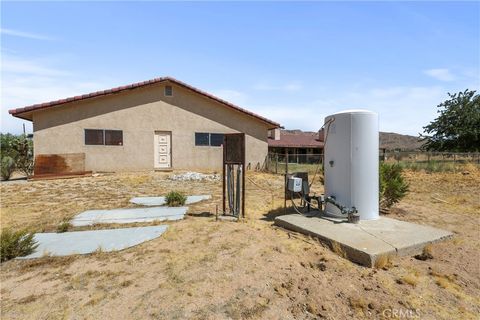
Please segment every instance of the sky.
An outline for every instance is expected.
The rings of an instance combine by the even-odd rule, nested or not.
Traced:
[[[286,129],[319,130],[327,115],[346,109],[368,109],[379,113],[381,131],[418,135],[427,124],[437,116],[437,105],[449,97],[446,93],[480,89],[480,2],[184,2],[1,2],[1,132],[22,133],[22,124],[26,123],[27,132],[32,132],[32,123],[13,118],[7,110],[164,76],[171,76],[282,124]]]

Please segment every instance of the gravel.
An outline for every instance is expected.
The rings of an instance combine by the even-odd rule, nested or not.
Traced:
[[[185,172],[187,173],[173,175],[169,177],[170,180],[177,181],[205,181],[203,180],[210,181],[217,181],[221,179],[220,175],[218,174],[205,174],[194,172]]]

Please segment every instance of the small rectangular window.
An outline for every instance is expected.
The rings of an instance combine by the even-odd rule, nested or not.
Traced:
[[[212,133],[210,135],[210,146],[222,146],[224,141],[224,134]]]
[[[210,141],[209,133],[195,133],[195,145],[198,146],[209,146],[210,142],[209,139]]]
[[[104,145],[104,132],[103,130],[93,129],[85,129],[85,145]]]
[[[105,130],[105,145],[115,145],[122,146],[123,144],[123,131],[121,130]]]
[[[165,92],[164,90],[165,96],[169,96],[169,97],[173,96],[173,90],[172,86],[167,85],[166,87],[165,85]]]

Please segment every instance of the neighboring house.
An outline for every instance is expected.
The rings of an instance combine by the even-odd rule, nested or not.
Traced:
[[[289,162],[304,163],[314,163],[318,162],[320,158],[320,154],[323,154],[324,141],[323,140],[323,131],[317,132],[305,132],[298,130],[281,130],[277,128],[271,130],[269,133],[268,145],[269,153],[279,155],[277,157],[282,161],[284,161],[284,156],[288,151],[289,157]]]
[[[162,169],[220,170],[222,162],[222,150],[223,134],[240,132],[246,134],[246,166],[252,169],[263,167],[268,151],[268,131],[277,128],[279,124],[241,108],[170,77],[164,77],[112,89],[30,106],[9,111],[13,116],[33,122],[34,138],[34,149],[36,160],[43,156],[48,166],[53,164],[52,159],[68,162],[68,155],[81,155],[85,171],[128,171]]]

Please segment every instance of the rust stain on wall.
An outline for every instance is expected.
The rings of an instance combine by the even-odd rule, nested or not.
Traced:
[[[34,175],[55,174],[68,174],[84,172],[85,168],[85,153],[73,153],[71,154],[41,154],[36,156],[35,158]]]

